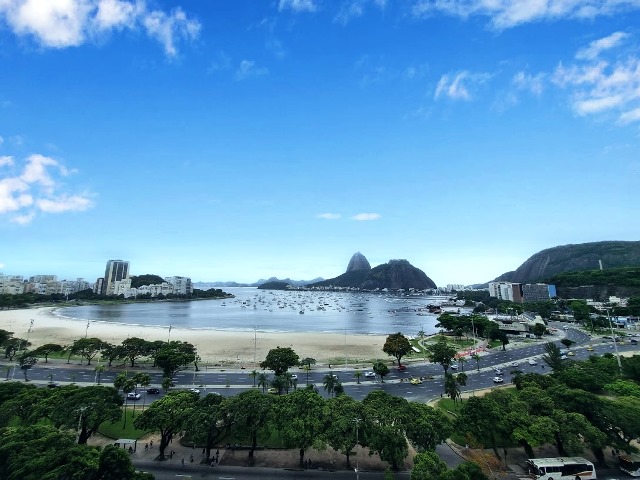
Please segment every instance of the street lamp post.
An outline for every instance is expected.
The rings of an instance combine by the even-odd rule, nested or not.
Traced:
[[[90,321],[87,321],[85,332],[85,339],[87,338],[88,334],[88,329],[90,325]]]
[[[170,341],[170,336],[172,328],[172,327],[171,323],[169,326],[168,337],[168,344]]]

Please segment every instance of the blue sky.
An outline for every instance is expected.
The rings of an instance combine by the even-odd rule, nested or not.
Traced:
[[[484,282],[515,268],[537,251],[557,245],[592,241],[640,239],[638,208],[640,197],[640,0],[218,0],[214,1],[52,0],[0,0],[0,273],[28,275],[51,273],[63,278],[84,277],[91,281],[103,273],[107,259],[129,259],[132,274],[188,275],[195,281],[229,280],[253,281],[261,277],[328,278],[343,273],[352,254],[360,250],[373,265],[404,257],[439,284]]]

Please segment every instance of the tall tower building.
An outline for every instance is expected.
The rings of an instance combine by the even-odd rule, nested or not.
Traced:
[[[104,280],[101,293],[103,295],[113,295],[117,294],[119,284],[123,281],[129,280],[129,262],[121,260],[109,260],[106,265]]]

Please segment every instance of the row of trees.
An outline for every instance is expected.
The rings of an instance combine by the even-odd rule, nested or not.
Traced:
[[[30,384],[15,382],[2,382],[0,386],[0,478],[13,479],[56,479],[63,478],[73,480],[152,480],[152,475],[136,473],[131,463],[128,453],[111,446],[101,449],[87,446],[87,441],[103,421],[119,421],[122,414],[121,406],[123,401],[115,388],[100,386],[80,387],[72,385],[54,389],[37,388]]]
[[[556,361],[557,346],[553,345],[555,349],[548,347],[544,361],[555,370],[550,376],[516,371],[512,372],[516,389],[500,389],[481,397],[472,397],[465,402],[455,423],[457,431],[466,433],[470,445],[492,448],[499,458],[498,446],[505,441],[523,446],[529,456],[534,456],[533,448],[546,444],[554,444],[560,456],[580,455],[586,450],[591,450],[600,463],[605,463],[604,449],[609,447],[628,452],[635,451],[634,440],[640,437],[640,387],[637,382],[640,378],[640,357],[624,358],[621,372],[613,355],[591,356],[587,361],[577,362],[569,360]]]

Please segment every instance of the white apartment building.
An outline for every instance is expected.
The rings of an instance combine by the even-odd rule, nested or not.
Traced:
[[[20,294],[24,293],[24,289],[25,285],[23,277],[14,275],[15,276],[0,274],[0,294],[9,294],[13,295]]]
[[[167,283],[171,284],[173,289],[172,293],[176,295],[190,295],[193,293],[192,280],[188,277],[175,276],[171,277],[166,277],[165,280]]]

